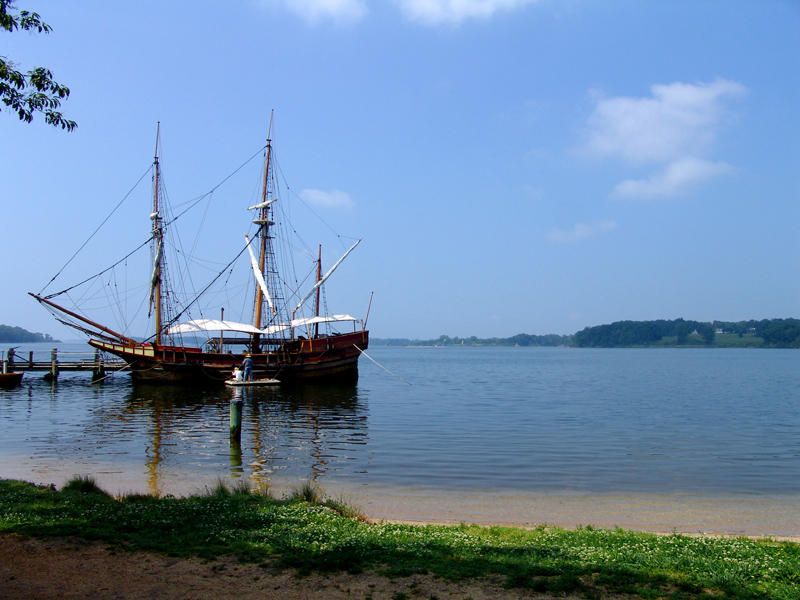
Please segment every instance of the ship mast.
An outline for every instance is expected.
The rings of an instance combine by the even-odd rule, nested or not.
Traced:
[[[262,274],[264,273],[267,251],[268,230],[270,225],[273,224],[269,219],[269,206],[267,202],[267,196],[270,179],[271,145],[272,113],[271,115],[267,141],[263,187],[259,215],[253,222],[259,226],[260,245],[259,262],[259,267]],[[256,287],[256,301],[254,325],[257,329],[262,329],[263,313],[263,296],[257,282]],[[256,352],[260,352],[260,343],[261,333],[253,334],[251,351]]]
[[[321,279],[322,275],[321,268],[321,246],[320,244],[317,265],[317,284]],[[316,305],[315,314],[318,318],[320,314],[320,294],[321,288],[317,286],[316,295]],[[319,323],[315,323],[315,332],[313,337],[316,338],[319,336]]]
[[[155,314],[155,331],[154,342],[157,346],[161,345],[162,339],[163,318],[162,313],[162,265],[163,243],[163,226],[161,217],[159,213],[159,199],[160,171],[158,151],[159,145],[160,125],[159,121],[157,128],[156,144],[154,162],[154,179],[153,212],[150,217],[153,222],[152,232],[155,245],[155,252],[153,272],[151,283],[151,305]]]

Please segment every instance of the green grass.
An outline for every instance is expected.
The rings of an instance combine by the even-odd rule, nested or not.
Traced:
[[[679,347],[728,348],[759,348],[763,347],[763,338],[748,334],[740,337],[736,334],[716,334],[714,343],[710,345],[705,344],[701,336],[697,334],[689,334],[685,345],[678,345],[676,336],[668,336],[664,337],[659,341],[652,344],[652,347]]]
[[[744,348],[758,348],[763,347],[763,338],[748,334],[740,337],[736,334],[729,334],[717,334],[715,337],[715,345],[719,347]]]
[[[85,484],[69,483],[62,492],[17,481],[0,480],[0,534],[13,532],[34,537],[71,536],[108,543],[114,548],[151,551],[177,556],[198,556],[210,559],[222,555],[237,555],[241,560],[294,567],[301,573],[336,570],[357,571],[372,569],[391,577],[424,573],[455,580],[500,575],[508,586],[552,593],[574,593],[589,598],[601,598],[610,593],[630,593],[645,598],[695,599],[800,599],[800,545],[742,538],[728,539],[674,535],[663,536],[622,530],[539,528],[535,530],[461,525],[457,527],[369,524],[342,509],[342,503],[325,500],[317,487],[303,486],[290,498],[278,500],[239,485],[232,490],[221,484],[201,495],[183,498],[134,495],[115,498]]]

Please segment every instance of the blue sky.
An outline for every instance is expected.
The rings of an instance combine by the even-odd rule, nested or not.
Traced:
[[[541,0],[279,0],[132,2],[20,0],[16,7],[36,11],[54,28],[50,35],[0,34],[0,52],[24,69],[43,64],[72,92],[62,111],[79,125],[71,134],[47,127],[41,118],[25,125],[0,107],[2,236],[0,322],[65,338],[74,337],[25,293],[39,292],[152,163],[156,123],[161,121],[162,165],[173,205],[209,191],[264,144],[271,110],[275,111],[274,145],[288,186],[331,226],[326,229],[311,219],[309,239],[334,229],[345,241],[323,246],[325,265],[334,263],[351,237],[365,239],[325,286],[329,309],[363,317],[374,291],[369,327],[375,337],[501,336],[574,332],[588,326],[626,319],[736,320],[800,316],[800,213],[800,2],[785,0],[623,1]],[[202,239],[222,255],[239,251],[257,174],[243,184],[215,192]],[[121,256],[147,235],[149,209],[145,192],[139,205],[126,206],[112,235],[70,266],[65,285]]]

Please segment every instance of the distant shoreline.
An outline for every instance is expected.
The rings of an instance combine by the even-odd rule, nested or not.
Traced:
[[[706,322],[679,319],[672,320],[640,321],[622,321],[586,328],[571,335],[548,334],[544,335],[519,334],[505,338],[452,337],[443,335],[435,339],[426,340],[402,338],[372,338],[371,346],[445,347],[547,347],[610,348],[662,348],[666,347],[689,348],[800,348],[800,319],[772,319],[731,322],[718,321]]]
[[[411,348],[418,349],[429,348],[433,349],[450,348],[553,348],[576,349],[698,349],[752,349],[765,350],[788,349],[799,349],[794,347],[767,346],[757,345],[744,345],[740,346],[719,344],[721,345],[691,344],[680,345],[674,344],[617,346],[599,346],[579,347],[570,345],[546,346],[528,346],[495,344],[491,345],[475,344],[442,345],[434,344],[430,345],[412,344],[397,344],[387,343],[381,338],[370,340],[370,347],[393,348]]]

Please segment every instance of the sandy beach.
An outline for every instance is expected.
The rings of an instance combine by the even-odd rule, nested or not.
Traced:
[[[611,495],[563,495],[499,493],[491,494],[484,491],[437,491],[429,489],[378,488],[373,486],[362,490],[331,486],[324,491],[332,498],[340,498],[357,507],[372,520],[390,520],[428,524],[476,523],[486,525],[532,526],[553,525],[568,528],[590,525],[601,528],[621,528],[648,532],[723,535],[800,539],[800,498],[724,497],[685,495],[664,496],[623,494]]]

